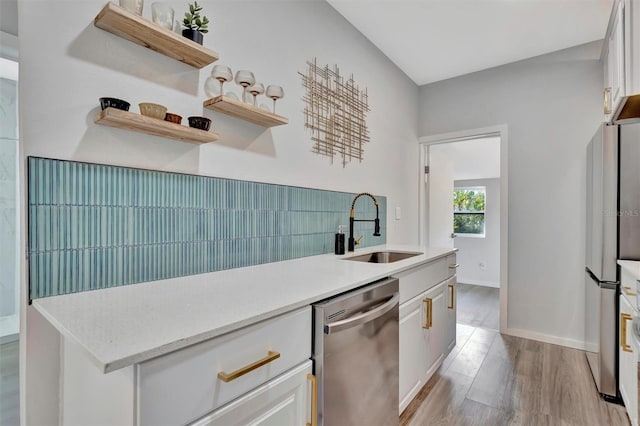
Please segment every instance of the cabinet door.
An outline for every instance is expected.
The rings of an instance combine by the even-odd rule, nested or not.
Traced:
[[[614,113],[616,109],[625,95],[625,83],[624,72],[625,68],[624,57],[624,1],[618,1],[608,40],[606,63],[607,89],[609,98],[610,113]]]
[[[446,295],[448,288],[446,280],[427,291],[404,303],[400,306],[399,377],[399,404],[400,412],[403,411],[441,364],[444,358],[445,348],[445,336],[448,319],[448,311],[446,303],[448,299]]]
[[[619,340],[620,344],[619,353],[619,373],[620,379],[619,388],[630,419],[633,426],[638,426],[638,355],[634,352],[632,340],[633,340],[631,324],[631,320],[637,313],[633,307],[628,302],[625,297],[621,295],[620,297]]]
[[[447,282],[446,280],[424,294],[424,302],[425,316],[431,327],[424,329],[424,340],[427,351],[426,365],[427,369],[427,379],[435,372],[444,358],[445,348],[445,337],[448,313],[447,312],[446,298]],[[426,301],[431,300],[431,302]]]
[[[448,355],[456,344],[456,315],[457,309],[456,305],[457,301],[457,293],[456,295],[457,287],[456,285],[457,281],[457,276],[455,275],[447,281],[447,287],[445,290],[447,298],[447,316],[445,328],[445,338],[444,349],[445,351],[444,356]]]
[[[427,371],[426,369],[427,349],[424,339],[424,331],[423,327],[426,323],[426,317],[423,300],[425,292],[400,305],[399,322],[399,400],[400,412],[402,412],[424,385]]]
[[[625,90],[627,94],[631,95],[640,93],[640,3],[636,0],[624,0],[624,36],[625,66]]]
[[[233,425],[280,426],[284,425],[303,426],[310,422],[312,401],[313,385],[309,377],[312,371],[312,361],[307,361],[299,366],[270,381],[244,396],[213,412],[196,422],[191,426],[224,426]]]

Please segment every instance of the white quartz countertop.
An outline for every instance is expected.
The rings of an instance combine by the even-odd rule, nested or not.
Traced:
[[[33,305],[63,336],[79,344],[99,368],[106,373],[174,351],[312,303],[447,255],[456,250],[449,248],[425,248],[389,245],[362,249],[344,256],[322,255],[235,269],[66,295],[35,299]],[[416,251],[424,254],[389,264],[377,264],[341,260],[342,258],[372,252],[378,250]]]
[[[640,280],[640,261],[620,260],[616,261],[622,268],[626,270],[633,275],[634,279],[639,280]]]

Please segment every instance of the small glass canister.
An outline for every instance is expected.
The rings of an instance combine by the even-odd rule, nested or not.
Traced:
[[[141,16],[143,10],[144,0],[119,0],[119,5],[125,9],[131,12]]]
[[[152,9],[152,18],[153,22],[162,27],[171,31],[173,27],[174,15],[174,11],[167,3],[159,2],[154,2],[151,7]]]

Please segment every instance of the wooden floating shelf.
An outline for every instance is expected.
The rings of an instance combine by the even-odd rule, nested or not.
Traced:
[[[144,18],[128,11],[109,1],[94,19],[95,26],[116,35],[179,61],[198,68],[202,68],[216,61],[219,57],[217,53],[205,47],[167,29],[163,28]]]
[[[101,125],[109,126],[168,138],[190,143],[206,143],[215,141],[219,139],[219,135],[215,133],[193,128],[178,124],[145,116],[138,114],[109,107],[102,111],[94,118],[94,122]]]
[[[203,104],[204,108],[210,109],[216,111],[245,120],[264,127],[271,127],[288,124],[288,119],[284,117],[274,114],[257,107],[245,103],[238,100],[223,96],[219,96],[205,100]]]

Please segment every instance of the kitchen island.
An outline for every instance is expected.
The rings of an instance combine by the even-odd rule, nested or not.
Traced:
[[[288,314],[304,316],[303,310],[313,303],[389,276],[440,260],[443,265],[457,249],[387,245],[365,249],[342,256],[329,254],[184,277],[34,300],[33,308],[54,327],[60,336],[60,367],[61,411],[66,413],[64,424],[71,423],[69,414],[78,410],[77,401],[87,399],[77,391],[88,386],[100,389],[100,400],[112,399],[99,408],[87,402],[75,418],[87,420],[84,411],[91,410],[106,422],[141,424],[136,415],[136,382],[140,380],[138,365],[165,355],[242,330],[247,330]],[[343,260],[350,256],[381,250],[410,251],[422,254],[392,263],[367,263]],[[113,414],[116,407],[121,414]]]

